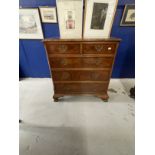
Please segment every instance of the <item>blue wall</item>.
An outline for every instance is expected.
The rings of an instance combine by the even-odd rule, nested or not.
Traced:
[[[111,36],[121,38],[122,40],[119,47],[113,71],[112,77],[117,78],[134,78],[135,76],[135,31],[134,27],[120,27],[120,22],[124,8],[125,3],[126,4],[134,4],[136,0],[119,0],[119,1],[115,18],[112,30]],[[40,40],[20,40],[19,52],[19,69],[20,77],[50,77],[50,74],[43,44]],[[41,6],[55,6],[56,4],[55,0],[20,0],[19,2],[20,6],[25,7],[36,7],[34,8]],[[44,33],[44,37],[47,38],[59,37],[59,29],[58,24],[42,24],[43,31]]]

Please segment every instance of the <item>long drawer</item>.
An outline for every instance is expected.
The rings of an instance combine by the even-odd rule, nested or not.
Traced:
[[[111,68],[112,66],[113,61],[113,57],[53,57],[49,59],[50,66],[53,68]]]
[[[67,93],[65,94],[71,93],[69,94],[76,93],[85,93],[83,94],[90,93],[103,93],[107,91],[108,83],[55,83],[54,86],[55,92],[59,94],[63,93],[63,94]]]
[[[61,69],[63,70],[52,70],[52,77],[54,80],[55,81],[108,81],[110,77],[110,70],[65,70]]]

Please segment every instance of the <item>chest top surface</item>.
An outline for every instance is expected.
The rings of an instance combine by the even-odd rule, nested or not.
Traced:
[[[119,42],[122,40],[119,38],[114,38],[100,39],[62,39],[50,38],[48,39],[44,39],[43,41],[44,43],[49,42]]]

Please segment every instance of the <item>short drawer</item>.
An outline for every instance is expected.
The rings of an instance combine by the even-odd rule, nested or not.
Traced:
[[[54,84],[55,92],[58,93],[64,93],[62,94],[69,93],[102,93],[106,92],[108,87],[108,83],[56,83]]]
[[[74,44],[62,42],[63,43],[50,43],[46,44],[46,47],[48,54],[80,54],[80,44],[76,43],[78,44],[74,43]]]
[[[54,81],[108,81],[110,77],[110,70],[71,70],[67,71],[66,69],[66,71],[62,70],[56,70],[52,71],[52,77]]]
[[[105,68],[103,67],[110,68],[112,65],[113,61],[113,57],[53,57],[49,59],[49,62],[52,68],[99,68],[97,67],[101,68]]]
[[[116,45],[118,44],[114,43],[84,43],[83,45],[82,43],[83,54],[113,54],[115,53]]]

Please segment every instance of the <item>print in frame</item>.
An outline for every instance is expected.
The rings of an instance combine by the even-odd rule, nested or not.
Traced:
[[[125,5],[125,6],[123,14],[121,21],[120,26],[135,26],[135,5],[133,4],[129,4]]]
[[[91,23],[91,29],[102,29],[100,30],[104,29],[104,25],[105,23],[106,17],[108,6],[108,4],[106,3],[94,3],[93,10],[92,18]]]
[[[83,8],[83,0],[56,0],[58,16],[59,25],[60,33],[60,37],[63,39],[78,39],[82,38],[82,26]]]
[[[66,20],[65,18],[66,24],[66,29],[75,29],[75,13],[72,11],[67,11],[66,14]]]
[[[43,39],[43,35],[40,19],[39,13],[38,9],[34,8],[21,8],[23,9],[19,9],[19,39]]]
[[[83,37],[86,38],[109,38],[112,26],[115,13],[118,1],[119,0],[86,0],[85,7],[85,14],[84,29],[84,33]]]
[[[42,22],[45,23],[57,23],[57,20],[56,7],[42,6],[39,7],[39,8],[41,16]]]

